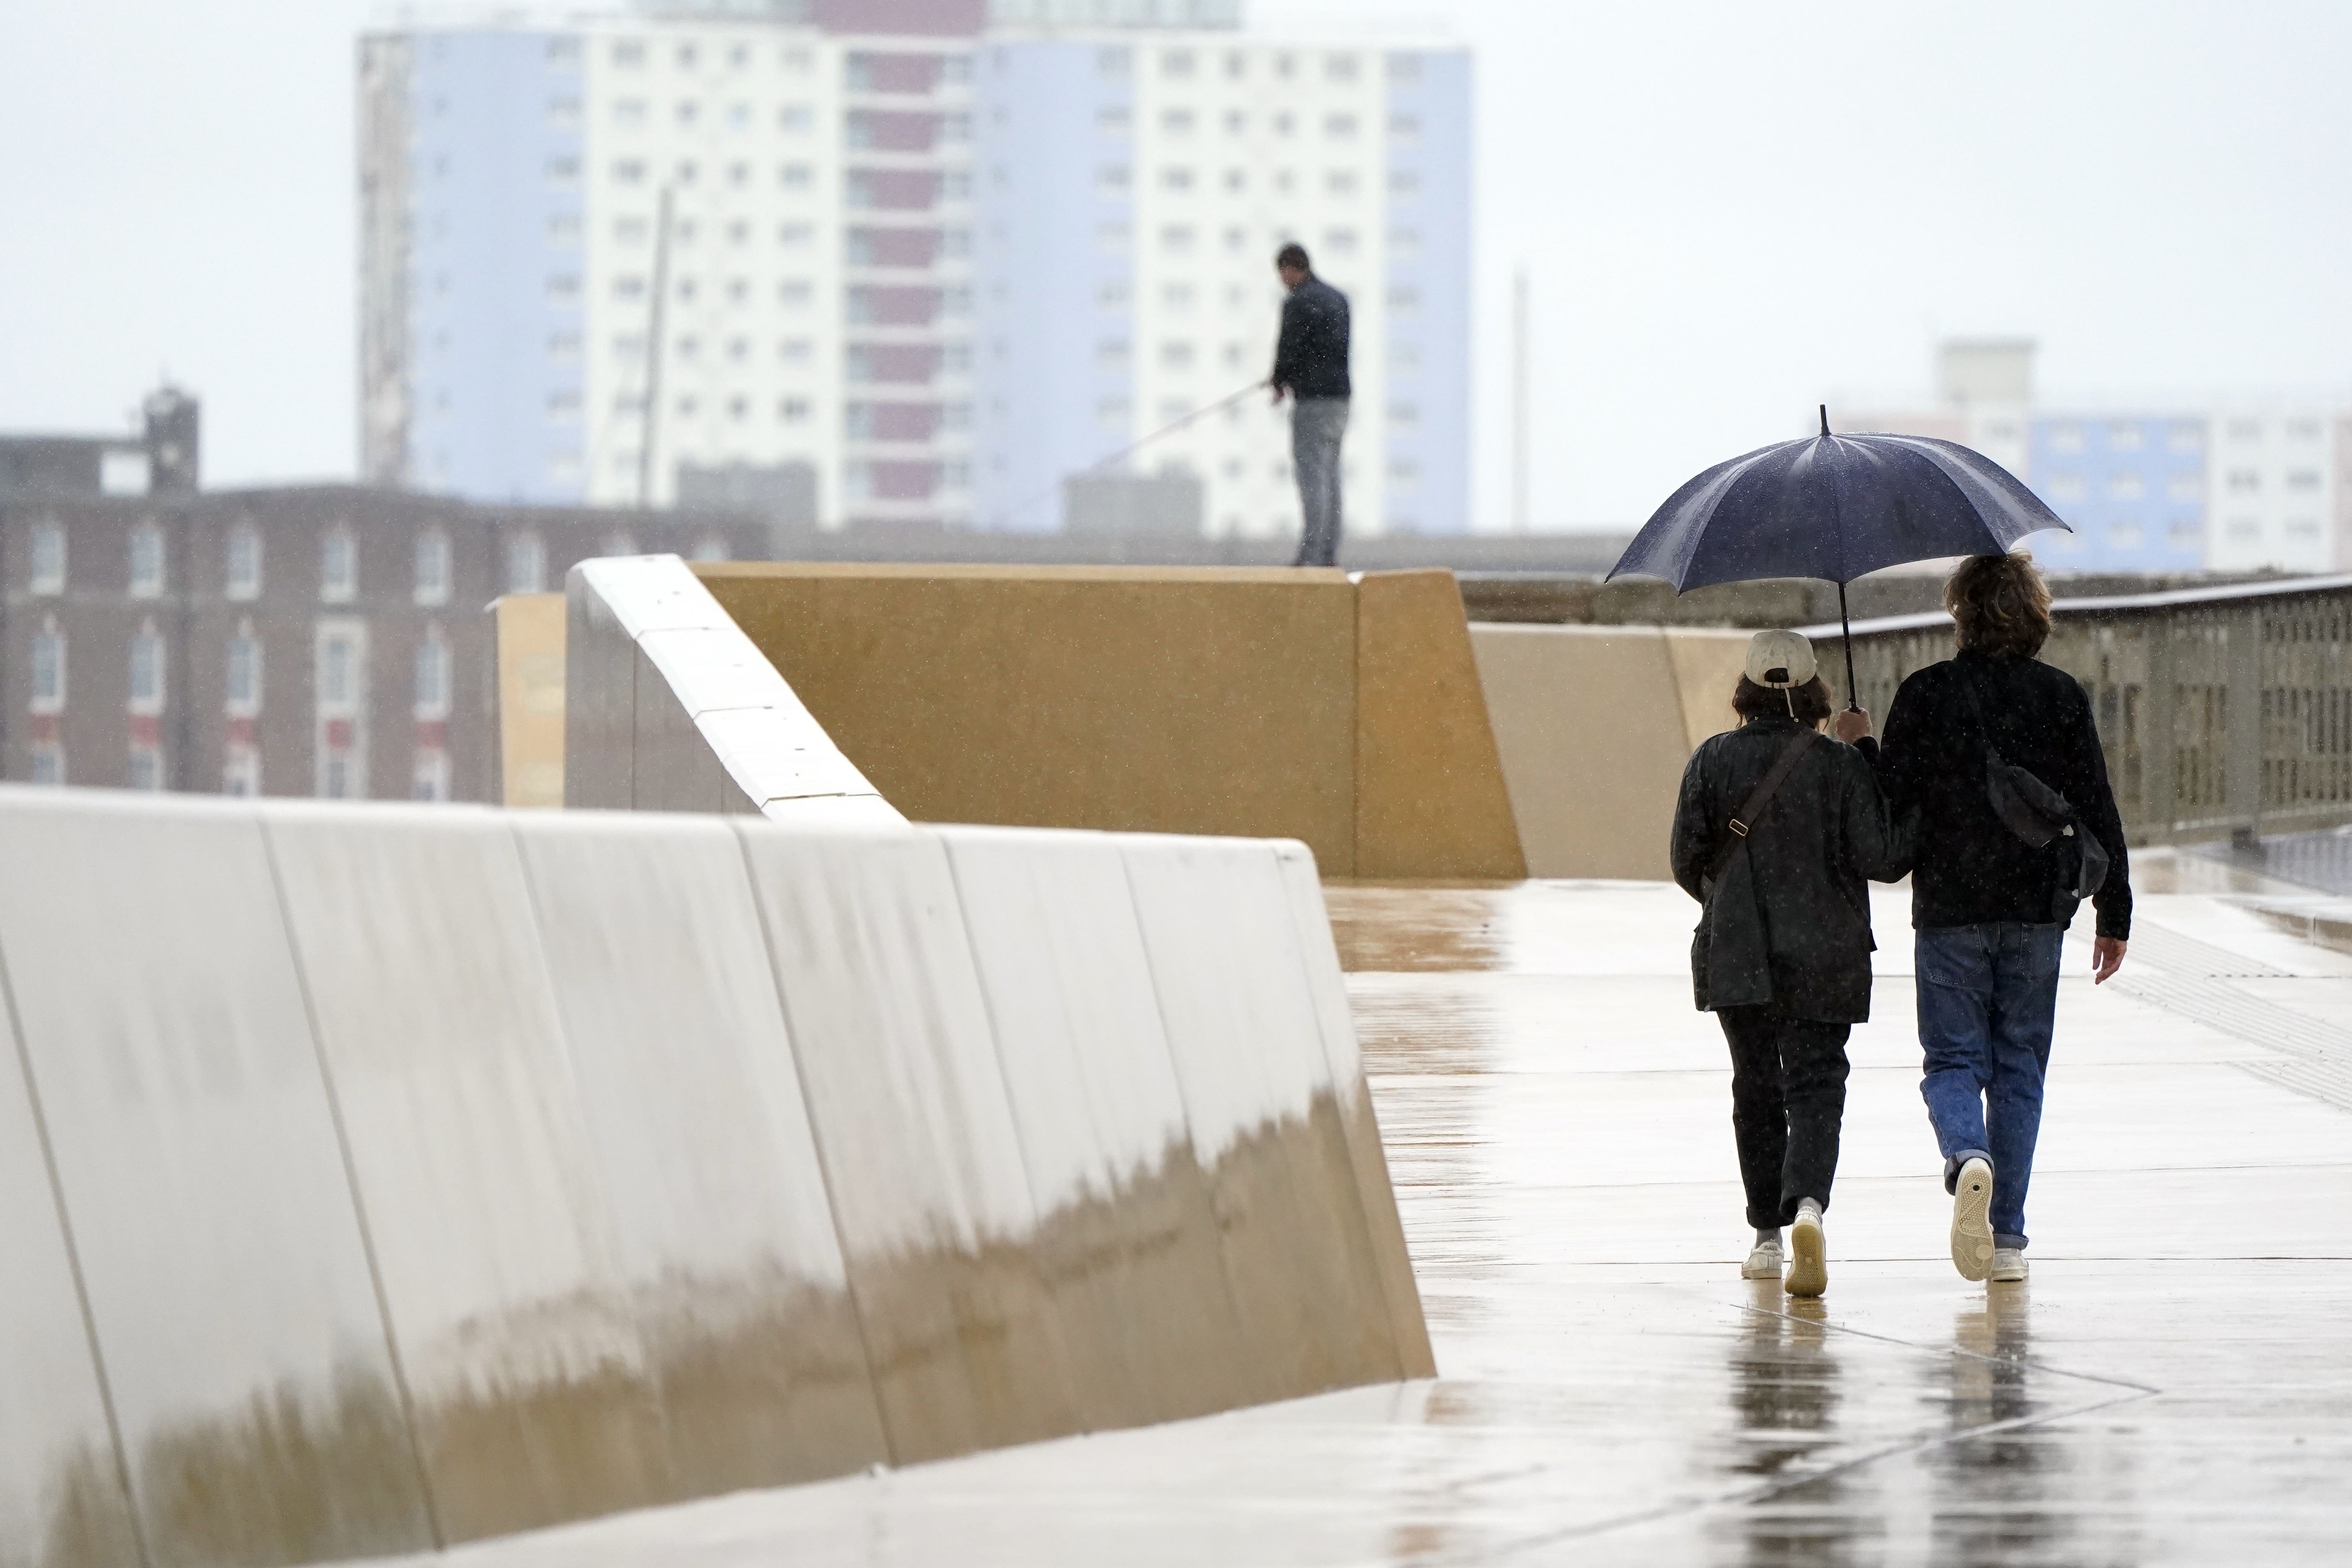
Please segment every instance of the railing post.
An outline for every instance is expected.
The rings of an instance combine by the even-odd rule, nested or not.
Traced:
[[[2231,615],[2227,621],[2228,703],[2226,727],[2226,785],[2233,841],[2249,846],[2259,837],[2262,805],[2262,768],[2263,761],[2261,611],[2252,608]]]
[[[2175,837],[2179,815],[2175,770],[2177,698],[2171,617],[2160,616],[2134,616],[2134,628],[2143,644],[2147,672],[2140,717],[2142,832],[2150,842],[2169,842]]]

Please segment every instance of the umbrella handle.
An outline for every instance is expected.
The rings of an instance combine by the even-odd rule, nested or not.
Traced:
[[[1848,682],[1848,711],[1861,711],[1858,702],[1853,656],[1851,626],[1847,605],[1846,585],[1842,581],[1838,585],[1840,600],[1842,629]]]

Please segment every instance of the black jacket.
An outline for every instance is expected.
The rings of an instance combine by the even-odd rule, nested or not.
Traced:
[[[1352,395],[1349,369],[1350,328],[1349,302],[1342,292],[1311,274],[1284,300],[1278,344],[1270,380],[1273,386],[1287,389],[1296,398],[1345,398]]]
[[[2088,697],[2073,676],[2032,658],[1992,658],[1967,650],[1953,658],[1916,671],[1902,684],[1887,715],[1877,770],[1891,804],[1899,814],[1918,814],[1913,883],[1914,926],[1925,929],[1996,922],[2053,923],[2062,875],[2061,847],[2032,849],[2002,826],[1989,801],[1985,782],[1985,737],[1964,698],[1961,682],[1972,685],[1994,745],[2006,762],[2026,768],[2071,803],[2112,858],[2105,883],[2095,900],[2097,935],[2128,939],[2132,907],[2126,845]]]
[[[1762,717],[1702,742],[1686,765],[1672,833],[1671,858],[1675,881],[1705,906],[1695,937],[1692,960],[1696,1005],[1703,1010],[1767,1003],[1798,1016],[1831,1022],[1862,1022],[1868,1018],[1873,942],[1865,880],[1899,878],[1905,851],[1871,766],[1862,751],[1818,736],[1753,823],[1748,839],[1712,888],[1701,880],[1732,819],[1799,728],[1791,720]]]

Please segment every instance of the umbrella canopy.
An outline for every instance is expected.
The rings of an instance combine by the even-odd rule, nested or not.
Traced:
[[[1679,592],[1705,585],[1764,578],[1809,577],[1843,584],[1892,564],[1952,556],[2003,553],[2029,533],[2068,527],[2018,479],[1990,459],[1954,442],[1900,435],[1831,435],[1824,410],[1821,435],[1765,447],[1711,468],[1683,485],[1646,522],[1609,574],[1663,577]]]

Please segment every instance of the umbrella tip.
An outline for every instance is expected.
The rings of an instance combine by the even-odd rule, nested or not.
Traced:
[[[1831,435],[1826,411],[1826,405],[1820,405],[1821,435],[1825,437]]]

